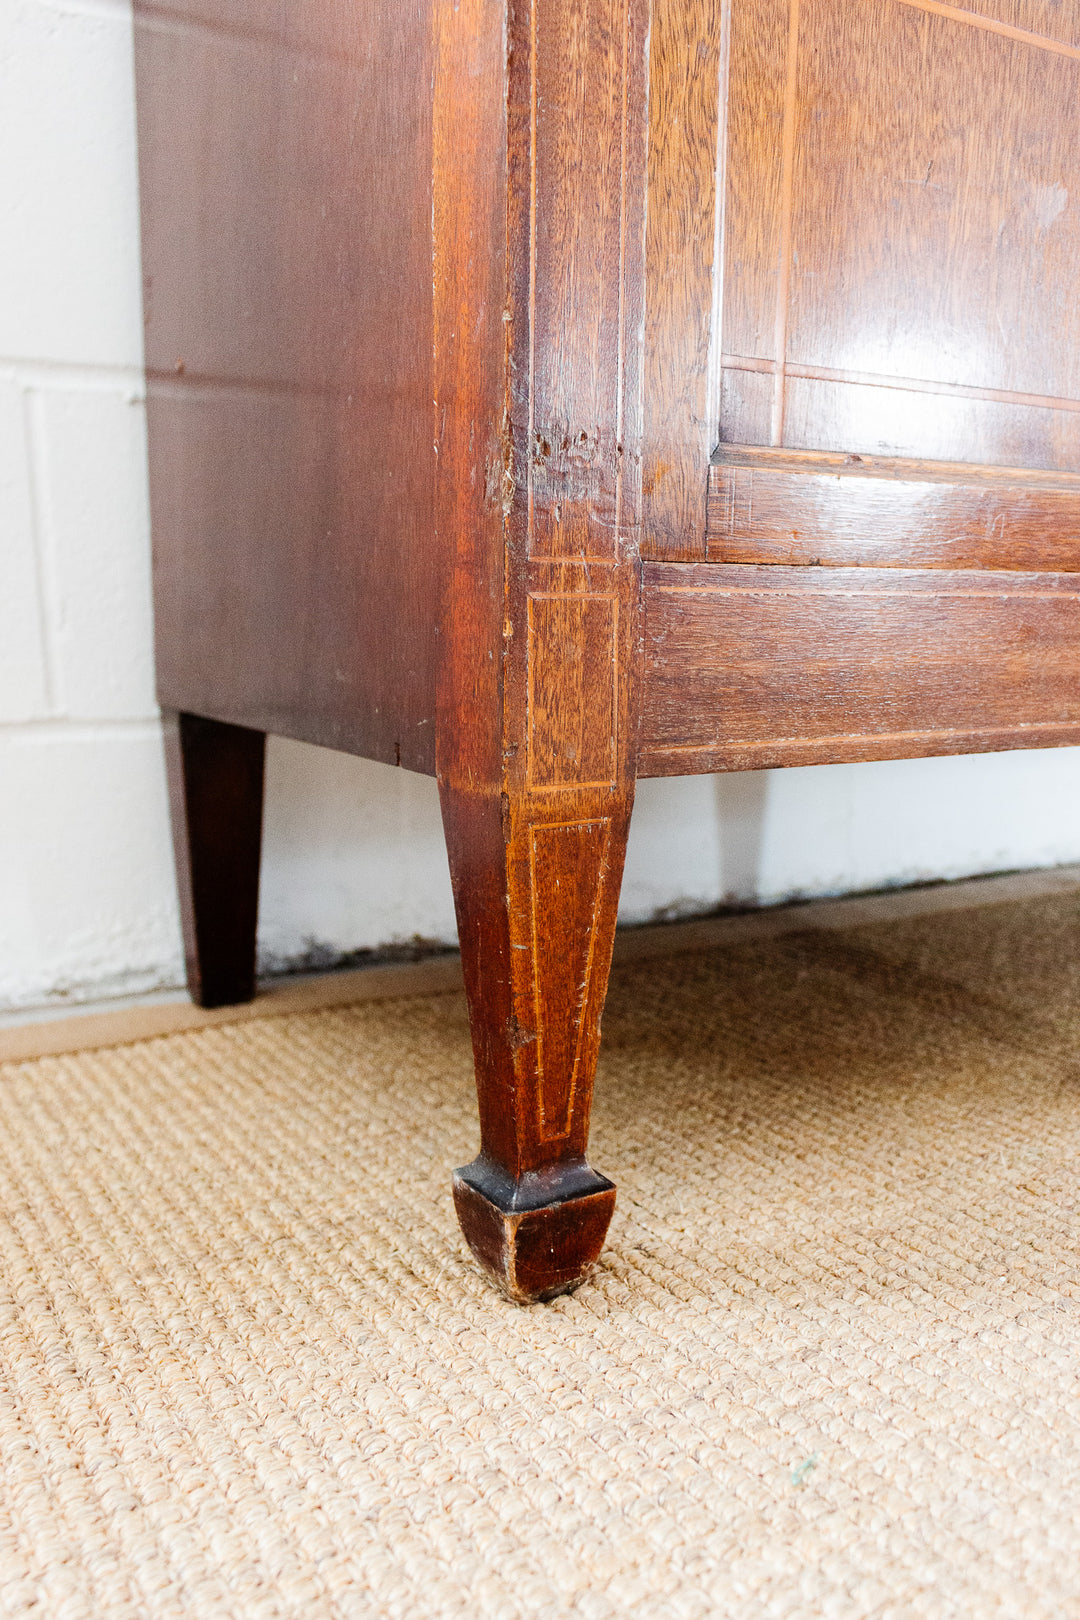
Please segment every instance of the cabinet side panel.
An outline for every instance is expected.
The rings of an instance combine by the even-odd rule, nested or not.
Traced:
[[[279,0],[263,14],[230,0],[172,0],[168,10],[138,0],[136,36],[159,692],[173,706],[431,772],[434,768],[434,655],[441,572],[433,541],[431,0]]]

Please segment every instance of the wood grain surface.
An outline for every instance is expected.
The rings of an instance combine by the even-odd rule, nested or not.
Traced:
[[[1080,580],[1075,575],[990,572],[649,564],[645,578],[646,663],[639,775],[651,775],[969,752],[1080,743]]]
[[[715,532],[723,474],[712,474],[708,538],[703,530],[704,458],[720,443],[1063,471],[1080,471],[1080,313],[1069,288],[1080,234],[1073,199],[1080,194],[1080,163],[1069,114],[1080,93],[1078,25],[1072,8],[1019,0],[963,8],[927,0],[879,0],[853,9],[845,0],[736,0],[714,13],[707,0],[665,1],[654,12],[649,190],[643,555],[656,560],[808,560],[820,552],[777,553],[774,528],[829,530],[828,500],[768,526],[761,550],[718,550]],[[866,490],[867,520],[884,520],[872,560],[939,564],[933,536],[949,530],[955,512],[928,500],[928,537],[915,543],[898,505]],[[1037,566],[1039,512],[1029,501],[1011,518],[981,498],[957,519],[968,535],[1002,526],[1017,535],[1016,567]],[[1069,567],[1068,538],[1046,547],[1044,567]],[[953,559],[963,565],[986,563],[961,541]],[[1063,514],[1057,498],[1049,501],[1051,528]]]
[[[724,388],[719,437],[724,441],[1073,470],[1080,468],[1080,310],[1071,290],[1080,230],[1073,200],[1080,194],[1080,155],[1072,112],[1080,93],[1077,12],[1071,5],[1006,3],[961,7],[894,0],[741,0],[732,15],[723,316]]]
[[[710,470],[706,553],[709,561],[789,565],[925,567],[1068,571],[1080,568],[1080,475],[895,458],[879,458],[722,445]]]
[[[701,543],[705,518],[706,467],[716,441],[719,406],[719,275],[723,236],[723,165],[726,149],[727,49],[730,32],[730,0],[653,0],[650,48],[648,187],[642,525],[643,544],[649,556],[678,556]]]
[[[644,247],[645,8],[635,0],[544,0],[514,9],[505,38],[483,0],[441,5],[436,93],[436,364],[439,529],[456,552],[440,698],[439,775],[476,1055],[481,1122],[481,1156],[456,1174],[458,1209],[473,1249],[513,1297],[542,1297],[574,1284],[596,1256],[613,1200],[612,1187],[585,1160],[593,1080],[634,780],[640,460],[640,332]],[[524,1251],[541,1208],[545,1237],[527,1266]]]

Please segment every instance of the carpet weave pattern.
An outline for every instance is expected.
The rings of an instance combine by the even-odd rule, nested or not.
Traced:
[[[0,1067],[0,1614],[55,1620],[518,1617],[1053,1616],[1080,1613],[1080,899],[1067,896],[822,934],[812,932],[617,970],[608,1007],[593,1129],[594,1161],[618,1180],[619,1202],[603,1264],[577,1295],[524,1311],[500,1300],[475,1271],[454,1226],[447,1172],[476,1150],[471,1060],[463,1000],[456,995],[315,1012]]]

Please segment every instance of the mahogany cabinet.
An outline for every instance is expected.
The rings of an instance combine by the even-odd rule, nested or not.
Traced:
[[[601,1250],[615,1190],[586,1160],[590,1101],[634,780],[644,776],[1080,743],[1080,2],[1070,0],[411,0],[135,0],[159,690],[168,711],[178,865],[193,992],[210,1006],[252,995],[264,735],[278,733],[435,775],[441,791],[474,1039],[483,1147],[453,1186],[472,1249],[515,1299],[545,1298],[575,1284]]]

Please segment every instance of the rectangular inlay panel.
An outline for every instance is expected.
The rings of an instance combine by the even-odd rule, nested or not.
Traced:
[[[615,651],[617,604],[612,596],[532,593],[529,598],[529,736],[528,783],[535,788],[577,787],[613,784],[616,758]]]
[[[707,456],[719,442],[1080,472],[1080,303],[1072,292],[1080,240],[1080,154],[1071,117],[1051,113],[1080,103],[1080,8],[1046,0],[975,0],[969,7],[933,0],[775,0],[665,0],[654,9],[647,294],[642,554],[658,561],[700,561],[719,556],[706,531]],[[885,510],[887,497],[867,491],[868,518]],[[1056,552],[1040,565],[1021,555],[1016,566],[1062,566]],[[978,551],[946,561],[987,565]],[[941,530],[952,516],[940,509],[933,520]],[[940,566],[934,553],[907,559]]]

